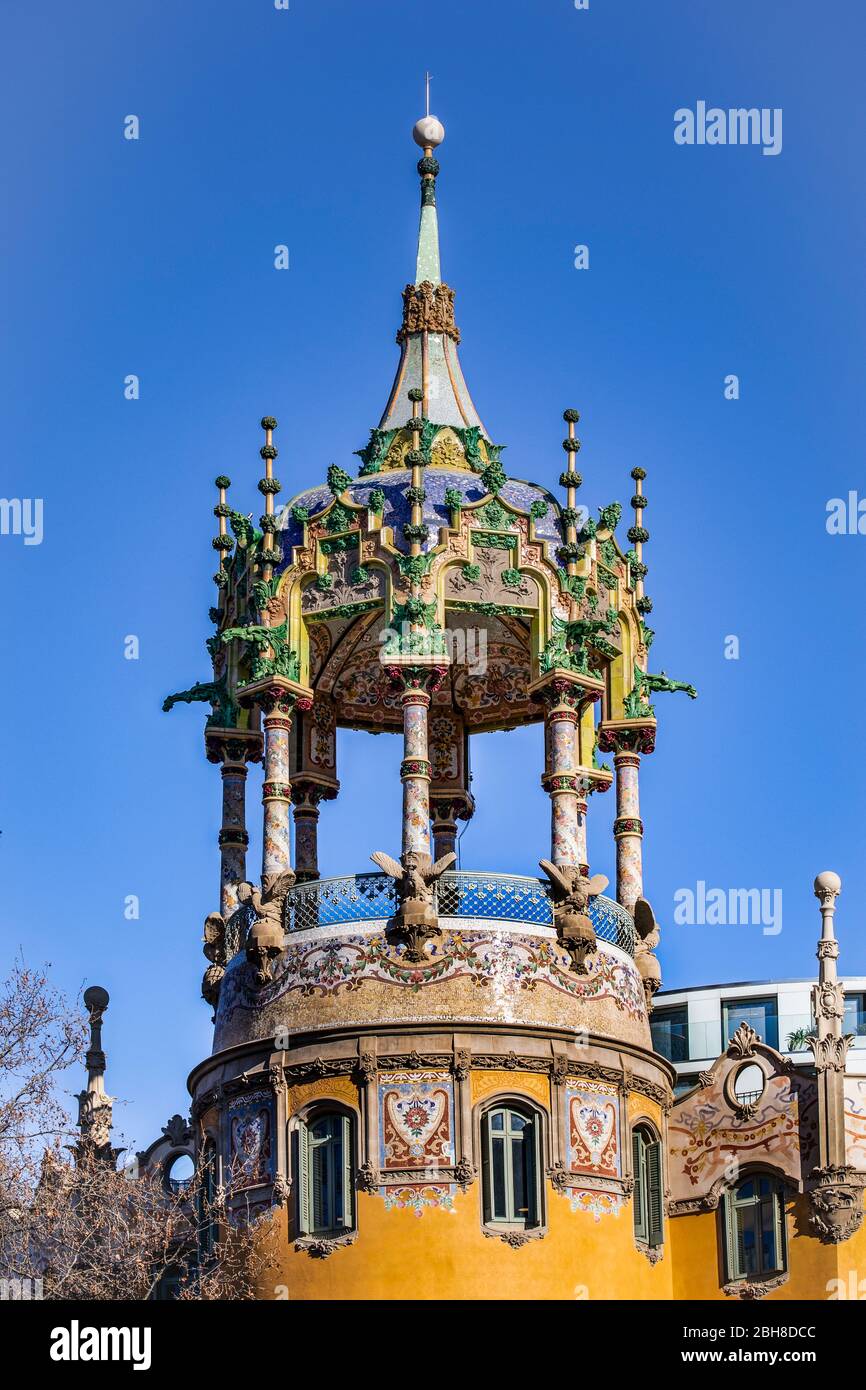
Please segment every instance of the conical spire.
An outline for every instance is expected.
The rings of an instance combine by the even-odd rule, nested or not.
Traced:
[[[475,425],[488,437],[466,387],[457,352],[460,335],[454,321],[454,292],[441,278],[436,190],[436,180],[440,167],[433,151],[444,141],[444,128],[437,118],[429,113],[429,85],[428,81],[428,113],[414,125],[413,138],[423,151],[417,167],[421,182],[421,202],[415,280],[403,290],[403,321],[397,335],[401,356],[395,380],[378,429],[387,430],[406,426],[404,403],[407,391],[421,390],[422,415],[437,424],[463,428]]]

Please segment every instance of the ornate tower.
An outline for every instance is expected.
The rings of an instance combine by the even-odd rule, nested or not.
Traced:
[[[609,1296],[670,1296],[670,1270],[660,1258],[659,1211],[633,1223],[631,1207],[648,1202],[646,1178],[663,1145],[674,1071],[652,1048],[648,1016],[661,977],[654,952],[660,932],[643,893],[639,761],[655,747],[654,691],[692,688],[648,673],[644,468],[636,467],[629,549],[617,540],[621,504],[602,505],[595,518],[579,502],[577,411],[565,410],[563,497],[505,472],[501,453],[473,406],[459,362],[454,290],[441,280],[437,208],[441,124],[429,114],[415,125],[421,207],[415,279],[404,289],[398,370],[383,413],[352,469],[332,464],[324,481],[277,508],[275,418],[262,419],[265,510],[256,526],[226,502],[229,479],[220,476],[212,679],[165,701],[210,701],[205,750],[223,770],[220,908],[206,919],[204,996],[215,1008],[214,1052],[190,1076],[197,1143],[216,1153],[235,1202],[253,1215],[278,1204],[284,1224],[284,1283],[292,1298],[486,1297],[500,1284],[514,1297],[573,1298],[603,1244]],[[472,733],[538,723],[541,780],[550,798],[550,835],[531,825],[543,878],[455,869],[456,821],[473,815],[468,754]],[[320,804],[338,795],[335,730],[342,726],[402,736],[402,845],[369,848],[379,871],[321,880],[316,847]],[[616,782],[617,884],[609,898],[604,877],[590,875],[587,824],[591,807],[601,830],[603,794]],[[263,759],[263,860],[259,886],[246,882],[245,770]],[[518,475],[552,466],[529,459],[514,469]],[[613,752],[614,771],[599,762],[598,752]]]

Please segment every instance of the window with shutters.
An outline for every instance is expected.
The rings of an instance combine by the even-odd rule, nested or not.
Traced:
[[[334,1109],[317,1109],[308,1114],[297,1131],[298,1199],[298,1223],[302,1235],[331,1236],[342,1234],[354,1228],[353,1143],[352,1118],[346,1111]]]
[[[755,1173],[746,1177],[734,1188],[725,1193],[722,1208],[725,1227],[728,1281],[782,1273],[786,1267],[784,1196],[780,1180],[766,1174]]]
[[[509,1102],[500,1104],[486,1111],[482,1117],[482,1182],[485,1224],[530,1229],[540,1227],[542,1220],[542,1202],[540,1186],[540,1119],[530,1108]]]
[[[663,1178],[660,1140],[648,1126],[641,1125],[632,1131],[632,1158],[634,1185],[633,1206],[635,1238],[642,1244],[652,1248],[660,1246],[663,1241]]]

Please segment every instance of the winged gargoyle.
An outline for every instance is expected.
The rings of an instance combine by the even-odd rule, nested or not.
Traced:
[[[599,873],[591,878],[584,876],[577,865],[557,865],[545,859],[539,863],[551,883],[554,908],[554,923],[559,941],[568,952],[576,974],[587,974],[586,960],[595,953],[597,943],[592,921],[586,913],[589,899],[602,892],[608,884],[608,879]]]
[[[655,952],[660,940],[661,929],[655,918],[653,910],[649,902],[643,898],[638,898],[634,908],[634,922],[638,938],[636,956],[636,964],[642,979],[647,1002],[648,1010],[652,1009],[652,998],[661,986],[661,971]]]
[[[430,854],[408,850],[399,862],[382,851],[371,854],[372,861],[395,880],[398,908],[387,929],[394,939],[404,942],[406,947],[405,956],[408,961],[415,963],[425,961],[424,941],[440,932],[434,898],[434,885],[439,878],[457,859],[453,850],[434,862]]]
[[[226,944],[226,924],[221,914],[215,911],[205,919],[203,934],[203,953],[211,963],[204,973],[202,981],[202,996],[215,1010],[218,1000],[221,986],[225,971],[227,951]]]
[[[273,962],[284,952],[284,941],[283,911],[286,895],[295,882],[295,874],[290,870],[275,875],[264,876],[261,890],[248,882],[238,884],[238,898],[242,905],[250,904],[256,914],[256,919],[251,926],[247,936],[246,959],[256,966],[255,982],[261,986],[271,979]]]

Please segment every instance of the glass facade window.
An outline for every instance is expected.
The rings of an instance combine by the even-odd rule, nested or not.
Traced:
[[[684,1005],[665,1008],[658,1008],[653,1011],[650,1022],[654,1050],[672,1062],[681,1062],[689,1060],[688,1032],[688,1008]]]
[[[724,1206],[728,1279],[736,1280],[779,1273],[785,1269],[786,1256],[783,1194],[778,1180],[769,1176],[755,1175],[748,1178],[726,1194]]]
[[[860,993],[851,993],[844,996],[844,1009],[843,1034],[854,1034],[854,1046],[866,1046],[866,994]]]
[[[778,1001],[774,995],[763,998],[746,998],[739,1000],[723,1001],[722,1005],[724,1046],[727,1047],[734,1033],[742,1022],[746,1022],[758,1035],[761,1040],[772,1047],[778,1049],[779,1041]]]
[[[485,1220],[490,1223],[499,1223],[530,1228],[540,1225],[539,1158],[539,1126],[537,1118],[530,1112],[511,1106],[499,1106],[486,1113],[483,1122],[483,1177]]]

